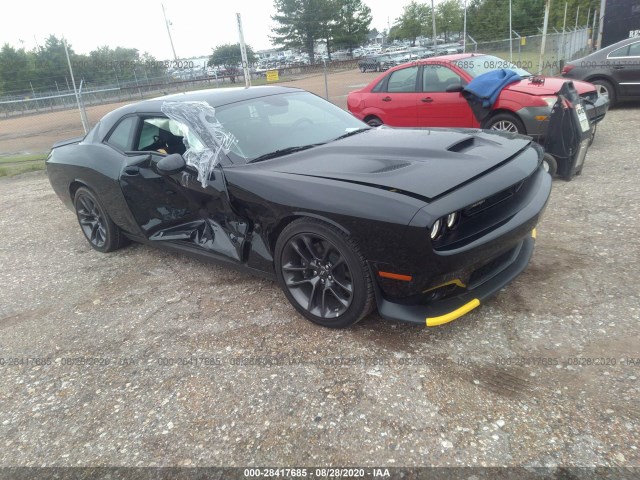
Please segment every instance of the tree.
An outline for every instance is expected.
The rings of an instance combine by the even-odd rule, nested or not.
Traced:
[[[274,6],[277,12],[272,18],[278,25],[273,30],[275,34],[269,38],[274,44],[289,48],[302,48],[308,55],[310,62],[314,62],[315,43],[319,39],[325,39],[326,26],[322,21],[326,16],[327,0],[274,0]]]
[[[396,21],[390,32],[391,39],[407,39],[411,41],[411,46],[415,46],[416,38],[424,34],[432,29],[427,28],[428,23],[431,18],[431,8],[424,4],[420,4],[413,0],[409,4],[404,7],[403,13]]]
[[[29,80],[32,76],[34,64],[33,54],[25,52],[24,48],[18,49],[13,48],[9,44],[5,44],[0,51],[0,92],[14,93],[30,92]]]
[[[348,48],[351,54],[354,48],[364,43],[368,36],[370,24],[372,20],[370,8],[360,0],[337,0],[336,19],[334,38],[334,42],[344,48]]]
[[[231,82],[235,84],[235,79],[239,72],[239,67],[242,63],[242,58],[240,44],[236,43],[237,44],[226,44],[217,46],[208,60],[208,66],[223,66],[230,76]],[[256,61],[255,53],[249,45],[246,45],[247,60],[250,65]]]
[[[459,0],[446,0],[437,6],[437,14],[436,19],[437,27],[437,31],[442,33],[444,36],[445,42],[449,42],[449,35],[454,32],[461,32],[463,29],[463,9]]]

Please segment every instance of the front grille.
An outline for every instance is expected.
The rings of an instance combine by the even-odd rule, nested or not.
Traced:
[[[524,180],[504,190],[471,205],[462,210],[465,216],[473,216],[509,199],[519,191],[524,182]]]

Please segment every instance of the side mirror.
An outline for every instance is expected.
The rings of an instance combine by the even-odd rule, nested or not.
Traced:
[[[186,162],[183,157],[179,154],[171,154],[159,160],[156,164],[156,168],[159,174],[164,175],[172,175],[182,172],[186,167]]]
[[[456,84],[452,84],[446,87],[445,92],[450,93],[460,92],[464,89],[463,85],[459,83],[454,83]]]

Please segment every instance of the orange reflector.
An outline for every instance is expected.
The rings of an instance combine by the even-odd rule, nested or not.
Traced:
[[[546,116],[535,116],[535,119],[538,121],[544,121],[548,119],[550,117]]]
[[[386,278],[403,281],[412,281],[412,276],[393,273],[389,272],[379,271],[378,273],[380,277]]]

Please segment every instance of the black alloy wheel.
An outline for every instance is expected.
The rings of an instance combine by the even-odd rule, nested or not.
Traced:
[[[326,327],[339,328],[348,327],[365,317],[373,309],[373,291],[369,271],[354,242],[337,228],[312,219],[294,221],[284,229],[278,240],[276,247],[276,263],[278,280],[285,294],[294,307],[309,320]]]
[[[120,248],[125,243],[125,239],[120,230],[109,217],[93,192],[83,186],[76,191],[74,198],[74,204],[79,224],[84,235],[92,248],[100,252],[106,253]]]

